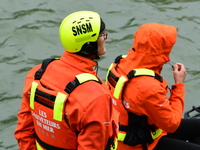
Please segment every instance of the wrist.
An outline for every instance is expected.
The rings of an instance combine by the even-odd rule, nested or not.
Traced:
[[[183,83],[183,81],[176,81],[175,84],[179,83]]]

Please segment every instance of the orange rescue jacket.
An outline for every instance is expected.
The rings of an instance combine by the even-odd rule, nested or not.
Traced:
[[[18,123],[15,132],[15,137],[18,141],[19,146],[21,150],[29,149],[32,150],[36,150],[36,146],[42,149],[53,149],[51,148],[60,149],[97,149],[101,150],[106,149],[111,138],[116,138],[117,130],[117,116],[115,116],[113,108],[110,94],[105,85],[97,83],[101,81],[96,78],[96,73],[93,68],[97,63],[93,61],[67,52],[65,52],[61,58],[50,63],[43,74],[40,80],[34,80],[35,73],[41,68],[41,65],[34,67],[27,75],[25,82],[21,107],[18,116]],[[73,85],[76,77],[83,73],[87,73],[93,76],[97,82],[83,79],[85,83],[73,89]],[[67,84],[73,91],[66,90]]]
[[[115,99],[115,104],[116,109],[120,111],[120,124],[127,126],[128,124],[128,116],[126,111],[136,114],[140,116],[144,115],[148,117],[147,123],[150,125],[155,125],[157,129],[161,129],[158,137],[154,137],[153,143],[147,144],[148,150],[152,150],[154,148],[161,137],[167,134],[167,132],[173,132],[177,129],[179,125],[181,120],[184,107],[184,83],[178,83],[172,86],[171,94],[169,98],[167,95],[168,89],[167,83],[165,79],[161,82],[154,78],[146,75],[143,75],[132,78],[124,84],[123,90],[121,94],[121,102],[119,99]],[[149,24],[142,25],[134,35],[134,40],[133,45],[129,51],[127,57],[120,60],[118,64],[114,64],[114,69],[109,68],[116,75],[120,76],[122,75],[126,77],[122,80],[126,80],[127,76],[130,71],[136,69],[147,69],[151,70],[156,74],[160,76],[162,68],[164,64],[170,61],[169,55],[174,44],[175,44],[177,31],[174,27],[157,23],[147,23]],[[142,150],[142,145],[130,146],[124,143],[124,141],[120,139],[120,134],[124,132],[119,130],[118,141],[118,150]],[[110,90],[114,95],[114,90],[112,86],[112,81],[107,80],[110,82],[106,83],[110,86]],[[107,79],[110,77],[107,75]]]

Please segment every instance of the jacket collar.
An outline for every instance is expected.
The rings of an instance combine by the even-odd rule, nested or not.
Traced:
[[[76,69],[82,71],[80,72],[85,72],[89,73],[96,74],[96,70],[95,72],[94,68],[97,64],[98,63],[94,61],[87,58],[85,58],[81,56],[71,53],[67,52],[68,51],[64,51],[64,52],[60,59],[62,61],[66,64],[70,65],[71,67],[76,68]]]

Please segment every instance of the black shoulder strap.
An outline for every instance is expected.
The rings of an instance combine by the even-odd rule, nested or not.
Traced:
[[[119,61],[123,58],[122,55],[120,55],[116,57],[114,63],[119,63]]]
[[[97,77],[91,74],[88,76],[86,76],[90,73],[83,73],[78,76],[82,76],[84,78],[81,82],[80,80],[76,75],[75,80],[72,81],[67,84],[64,91],[68,93],[69,94],[78,86],[83,83],[87,82],[88,81],[94,81],[99,83],[102,84],[101,80]],[[94,78],[89,78],[92,76]]]
[[[117,63],[117,65],[120,61],[122,59],[128,56],[126,55],[120,55],[116,57],[114,63]]]
[[[55,60],[57,59],[53,58],[49,58],[44,60],[43,60],[41,68],[36,72],[34,78],[35,76],[35,80],[40,80],[48,65],[50,63]]]

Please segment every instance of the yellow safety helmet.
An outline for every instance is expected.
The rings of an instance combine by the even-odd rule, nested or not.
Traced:
[[[101,19],[99,14],[95,12],[89,11],[77,11],[79,12],[75,12],[69,15],[65,18],[64,19],[61,24],[60,27],[59,31],[60,37],[61,42],[66,51],[73,53],[79,52],[84,44],[89,42],[93,42],[97,41],[100,33],[101,23]]]

